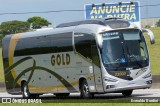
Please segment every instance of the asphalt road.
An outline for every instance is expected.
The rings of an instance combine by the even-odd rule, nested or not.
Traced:
[[[143,89],[139,90],[134,90],[132,96],[130,97],[160,97],[160,89]],[[114,98],[112,99],[117,98],[123,98],[123,95],[120,93],[110,93],[106,94],[96,94],[95,97],[100,98],[102,97],[107,98]],[[0,92],[0,98],[3,97],[15,97],[22,98],[22,96],[20,95],[13,95],[9,94],[6,92]],[[44,94],[39,97],[41,98],[57,98],[52,94]],[[80,98],[80,94],[78,93],[71,93],[69,97],[67,98]]]
[[[94,98],[92,99],[81,99],[79,93],[71,93],[69,97],[62,98],[58,98],[56,97],[52,94],[46,94],[42,95],[38,98],[39,101],[43,101],[39,103],[130,103],[136,100],[141,101],[137,103],[143,102],[144,104],[144,101],[148,103],[147,99],[148,100],[153,103],[160,103],[160,89],[146,89],[142,90],[134,90],[132,96],[130,97],[125,97],[120,93],[116,93],[100,94],[96,94]],[[15,100],[22,99],[20,100],[25,100],[20,98],[22,98],[22,96],[20,95],[11,95],[6,92],[0,92],[0,102],[5,98],[10,98],[12,102],[11,103],[15,103]],[[33,99],[36,100],[38,100],[37,99]],[[13,101],[14,99],[14,102]]]

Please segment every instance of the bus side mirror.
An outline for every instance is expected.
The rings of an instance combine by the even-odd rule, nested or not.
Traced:
[[[152,44],[156,43],[155,42],[154,36],[153,32],[149,29],[142,29],[143,34],[145,32],[147,32],[147,34],[150,38],[151,45]]]

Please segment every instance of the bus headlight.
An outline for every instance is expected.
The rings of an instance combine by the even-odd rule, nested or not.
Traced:
[[[149,77],[151,77],[151,73],[146,74],[143,78],[145,79]]]
[[[117,82],[118,80],[106,77],[105,79],[104,77],[104,81],[111,82]]]

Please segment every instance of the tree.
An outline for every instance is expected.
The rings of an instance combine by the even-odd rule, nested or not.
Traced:
[[[4,35],[9,34],[20,33],[25,32],[29,30],[29,23],[27,22],[15,20],[11,21],[3,22],[2,23],[0,26],[0,33]]]
[[[33,29],[38,29],[44,27],[42,26],[47,26],[51,24],[49,21],[43,18],[36,16],[30,18],[26,21],[29,23],[31,24],[29,25],[31,25]]]
[[[2,38],[5,36],[2,34],[0,34],[0,48],[2,45],[1,46],[2,43]]]
[[[160,19],[156,24],[159,28],[160,26]]]

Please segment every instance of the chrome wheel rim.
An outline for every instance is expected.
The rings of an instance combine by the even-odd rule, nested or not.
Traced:
[[[89,93],[89,89],[87,84],[84,84],[83,91],[85,95],[88,95]]]
[[[27,97],[28,97],[28,90],[26,85],[24,88],[24,96]]]

